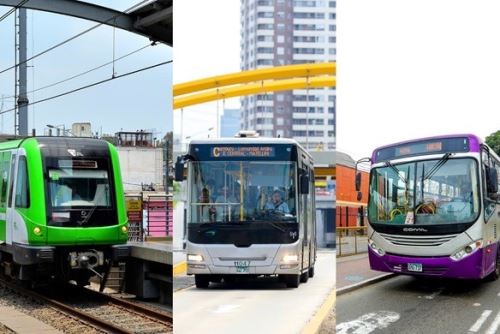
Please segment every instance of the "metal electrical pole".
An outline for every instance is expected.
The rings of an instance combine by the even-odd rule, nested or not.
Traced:
[[[28,136],[28,107],[29,101],[27,95],[27,61],[26,63],[27,55],[27,16],[25,8],[19,8],[19,50],[18,48],[19,56],[19,64],[18,68],[19,74],[19,93],[17,101],[18,111],[18,115],[15,116],[18,118],[18,128],[17,133],[22,136]]]

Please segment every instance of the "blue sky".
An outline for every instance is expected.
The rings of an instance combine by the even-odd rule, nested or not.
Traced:
[[[42,134],[47,124],[57,125],[63,124],[68,128],[75,122],[92,122],[93,132],[113,133],[120,130],[131,131],[142,129],[152,129],[158,138],[172,129],[171,99],[172,63],[94,87],[53,100],[34,105],[29,107],[29,128],[36,128],[38,134]],[[113,60],[113,27],[102,26],[69,43],[35,59],[28,71],[28,91],[50,84]],[[90,27],[95,26],[94,22],[38,11],[28,11],[28,57],[46,49]],[[161,43],[147,48],[114,64],[116,75],[172,59],[172,48]],[[112,65],[98,70],[60,85],[39,91],[28,96],[31,102],[62,93],[69,90],[111,77]],[[0,22],[0,71],[14,64],[14,14]],[[116,58],[149,44],[148,38],[116,29],[115,34],[115,50]],[[0,74],[0,97],[14,95],[14,70]],[[90,2],[120,10],[126,10],[140,0],[95,0]],[[14,128],[14,116],[12,112],[0,116],[0,133],[12,133]],[[13,99],[4,99],[3,110],[13,108]],[[8,11],[10,7],[0,7],[0,15]]]

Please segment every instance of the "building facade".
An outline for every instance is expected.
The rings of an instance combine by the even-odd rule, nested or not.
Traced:
[[[336,1],[314,0],[241,0],[241,70],[247,70],[275,66],[305,63],[336,61]],[[256,130],[261,136],[294,138],[308,149],[330,151],[335,149],[335,89],[331,88],[286,91],[243,97],[241,99],[241,129]]]

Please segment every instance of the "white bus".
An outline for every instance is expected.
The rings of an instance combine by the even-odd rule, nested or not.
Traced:
[[[313,277],[316,254],[314,180],[314,170],[312,158],[295,140],[279,138],[257,138],[240,135],[240,137],[191,141],[187,154],[178,158],[176,165],[176,181],[187,179],[188,198],[187,205],[187,275],[194,275],[197,288],[206,288],[212,282],[230,281],[237,277],[254,277],[262,275],[276,275],[289,287],[298,287],[300,282],[306,282],[309,277]],[[183,171],[187,163],[187,176]]]

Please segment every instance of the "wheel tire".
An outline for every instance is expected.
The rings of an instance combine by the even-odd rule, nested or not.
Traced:
[[[288,288],[296,288],[298,287],[300,283],[300,279],[301,275],[295,275],[291,274],[293,275],[286,275],[285,281]]]
[[[195,275],[195,284],[197,288],[208,288],[210,281],[209,277],[208,277],[204,275]]]
[[[497,252],[496,263],[495,268],[493,272],[487,276],[487,280],[490,281],[496,281],[500,276],[500,248]]]
[[[313,266],[309,268],[309,273],[308,273],[310,278],[313,278],[315,274],[315,270],[314,266]]]
[[[302,283],[306,283],[308,281],[309,277],[309,272],[308,270],[306,271],[300,275],[300,282]]]

